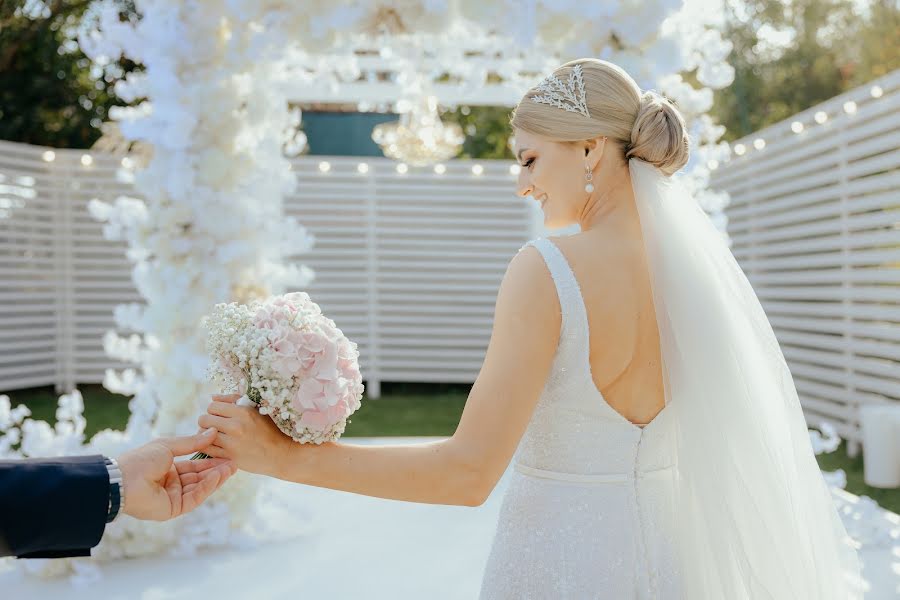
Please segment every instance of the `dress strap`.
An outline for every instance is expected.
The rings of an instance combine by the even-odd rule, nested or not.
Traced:
[[[585,332],[585,324],[581,322],[583,302],[579,285],[576,278],[565,257],[554,242],[546,238],[536,238],[526,243],[522,248],[530,245],[538,249],[549,269],[557,291],[562,312],[561,319],[563,332],[570,327],[574,327],[570,331]]]

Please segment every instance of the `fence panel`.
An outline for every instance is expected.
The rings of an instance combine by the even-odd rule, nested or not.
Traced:
[[[774,328],[792,372],[807,420],[812,426],[823,420],[833,424],[842,437],[848,439],[851,456],[860,450],[859,405],[900,401],[900,168],[900,70],[873,82],[848,92],[735,142],[731,159],[713,171],[711,186],[728,192],[732,200],[726,210],[733,251],[760,298]]]

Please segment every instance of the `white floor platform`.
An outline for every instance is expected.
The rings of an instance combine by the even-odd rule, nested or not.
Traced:
[[[200,597],[222,599],[290,599],[317,598],[383,600],[470,600],[476,598],[495,526],[499,505],[510,475],[506,473],[487,502],[479,508],[428,505],[386,500],[266,479],[278,499],[316,518],[285,525],[292,538],[246,550],[234,549],[213,551],[194,558],[150,558],[102,564],[103,577],[89,586],[73,586],[69,579],[44,580],[22,574],[11,559],[0,561],[0,597],[12,599],[195,600]],[[864,576],[870,587],[865,600],[892,600],[900,597],[900,539],[892,548],[863,551]],[[414,443],[438,438],[347,438],[347,443]]]

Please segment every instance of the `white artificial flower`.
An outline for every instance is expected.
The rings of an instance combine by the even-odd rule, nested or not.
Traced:
[[[236,298],[237,290],[251,290],[266,297],[309,285],[315,272],[290,257],[310,252],[316,239],[293,218],[284,217],[284,198],[299,185],[281,151],[286,131],[296,130],[303,115],[291,114],[287,94],[289,79],[298,77],[297,62],[332,64],[344,81],[355,81],[361,67],[356,57],[332,47],[339,34],[352,33],[380,18],[378,8],[357,3],[316,0],[295,4],[264,0],[230,0],[195,6],[169,0],[141,0],[141,20],[120,22],[114,2],[98,5],[98,29],[81,31],[78,41],[87,55],[100,64],[123,55],[145,66],[115,84],[120,98],[132,105],[109,110],[126,140],[145,143],[155,149],[149,164],[134,173],[135,196],[89,203],[89,212],[102,223],[107,237],[127,242],[126,256],[133,263],[132,279],[143,301],[116,308],[115,321],[122,334],[104,339],[108,351],[137,361],[131,369],[107,371],[104,383],[110,390],[131,395],[131,415],[125,433],[101,432],[87,445],[79,441],[79,404],[70,398],[59,407],[67,418],[58,430],[34,424],[22,427],[28,408],[13,409],[0,397],[0,452],[9,452],[30,433],[25,448],[38,452],[111,450],[195,426],[198,409],[216,388],[206,381],[207,353],[200,321],[214,305]],[[426,41],[452,61],[445,67],[472,84],[484,81],[487,63],[462,58],[462,44],[482,44],[486,56],[519,40],[539,43],[551,69],[554,54],[608,58],[623,67],[646,88],[670,73],[673,65],[687,60],[707,87],[724,87],[734,74],[723,61],[730,43],[708,32],[712,15],[697,1],[655,0],[639,3],[590,3],[562,0],[547,4],[530,20],[515,0],[488,2],[469,0],[391,0],[378,6],[398,10],[409,30],[430,35],[410,35],[411,44]],[[144,523],[126,517],[110,525],[93,561],[156,553],[177,547],[186,553],[230,541],[252,511],[257,486],[239,473],[227,482],[208,506],[168,523]],[[289,389],[278,387],[279,375],[259,366],[272,364],[274,353],[264,346],[266,336],[242,334],[237,326],[218,332],[220,348],[230,347],[247,379],[264,387],[264,398],[275,408],[290,400]],[[619,54],[609,53],[608,38],[613,31],[625,45],[671,30],[679,34]],[[690,91],[679,85],[676,90],[687,112],[702,116],[709,90]],[[715,124],[696,117],[692,129],[711,149],[696,152],[718,152]],[[496,40],[474,35],[480,23],[504,23]],[[44,562],[44,572],[72,572],[71,560]],[[531,85],[518,75],[515,59],[510,60],[509,85]],[[315,437],[301,427],[298,441],[313,442]],[[229,318],[238,326],[244,316],[236,308]],[[41,562],[21,561],[40,571]],[[313,309],[303,319],[317,320]]]

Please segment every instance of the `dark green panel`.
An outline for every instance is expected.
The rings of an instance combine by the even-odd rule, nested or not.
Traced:
[[[302,115],[302,129],[306,134],[309,147],[308,155],[318,155],[383,156],[382,150],[371,138],[373,128],[379,123],[399,120],[399,115],[391,113],[345,113],[304,111]]]

